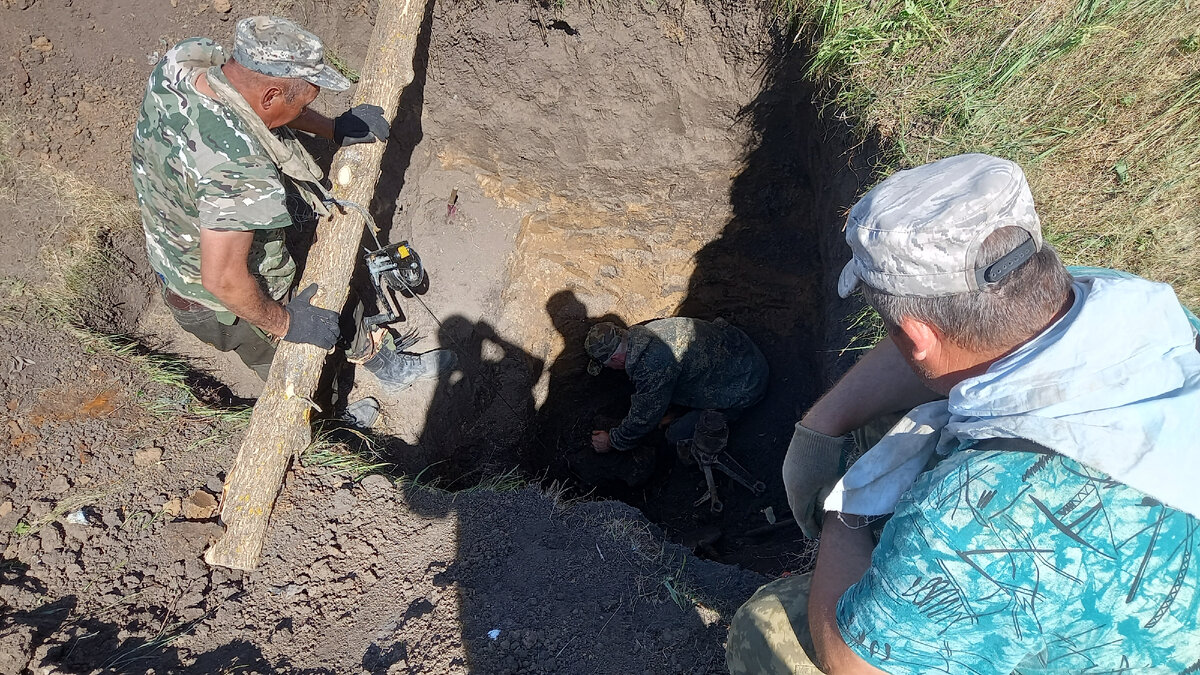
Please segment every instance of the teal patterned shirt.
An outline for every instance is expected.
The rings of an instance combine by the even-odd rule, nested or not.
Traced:
[[[964,449],[954,453],[918,479],[885,527],[866,576],[843,595],[838,606],[838,622],[847,644],[866,661],[889,673],[1200,673],[1200,598],[1197,567],[1197,520],[1073,460],[1057,455],[1029,452]]]

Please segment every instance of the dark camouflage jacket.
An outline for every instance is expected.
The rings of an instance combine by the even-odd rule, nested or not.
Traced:
[[[611,431],[610,441],[613,449],[630,450],[640,438],[654,430],[671,404],[700,409],[730,410],[748,407],[760,399],[767,384],[768,368],[764,357],[745,333],[721,319],[711,322],[677,316],[630,327],[625,368],[635,388],[630,410],[619,426]]]

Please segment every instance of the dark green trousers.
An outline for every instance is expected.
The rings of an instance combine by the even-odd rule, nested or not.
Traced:
[[[179,296],[163,286],[162,293],[164,300],[179,325],[186,331],[208,344],[224,352],[234,351],[243,362],[265,381],[269,372],[276,350],[276,343],[272,338],[252,324],[239,318],[230,326],[218,322],[215,311]],[[372,347],[369,332],[363,324],[365,311],[363,304],[353,295],[341,317],[341,339],[338,344],[351,358],[364,356]]]

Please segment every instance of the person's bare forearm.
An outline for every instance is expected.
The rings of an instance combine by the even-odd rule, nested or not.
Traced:
[[[882,672],[867,663],[848,647],[842,635],[837,623],[837,605],[840,598],[851,586],[858,582],[869,568],[874,544],[869,527],[850,528],[842,520],[843,515],[831,512],[826,514],[821,534],[817,563],[813,574],[809,599],[808,616],[815,650],[823,672],[836,674],[877,673]],[[862,517],[845,515],[852,522]]]
[[[885,414],[909,410],[918,405],[937,399],[938,395],[923,385],[889,337],[885,339],[861,358],[821,399],[809,409],[800,422],[806,428],[831,436],[840,436],[856,429]]]
[[[304,131],[331,140],[334,138],[334,120],[311,109],[306,109],[298,118],[287,125],[294,130]]]
[[[249,322],[272,336],[281,337],[287,333],[289,322],[289,315],[283,306],[263,293],[253,278],[248,275],[244,280],[229,280],[223,283],[214,284],[209,290],[232,312],[240,318]]]

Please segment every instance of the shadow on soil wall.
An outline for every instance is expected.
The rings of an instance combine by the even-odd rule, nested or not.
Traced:
[[[718,515],[692,503],[704,493],[704,480],[697,468],[681,465],[659,435],[646,442],[658,450],[638,450],[627,456],[595,456],[588,444],[589,431],[617,422],[626,410],[631,389],[622,374],[607,370],[595,379],[582,375],[587,360],[580,347],[589,325],[612,317],[589,316],[570,290],[559,291],[545,305],[568,347],[550,362],[549,396],[538,413],[535,442],[529,443],[523,466],[532,471],[551,466],[551,475],[595,488],[598,495],[622,499],[640,508],[675,539],[695,548],[702,555],[769,573],[795,568],[809,547],[789,518],[779,469],[798,416],[847,364],[837,351],[846,342],[843,318],[852,304],[836,298],[836,278],[846,254],[840,233],[845,211],[871,176],[872,144],[853,145],[849,127],[818,110],[813,86],[803,80],[806,54],[780,45],[765,69],[763,90],[743,112],[758,142],[748,149],[731,191],[733,215],[719,236],[696,253],[696,267],[678,315],[706,319],[721,317],[746,331],[765,354],[772,372],[766,398],[733,425],[728,451],[768,487],[758,498],[720,474],[717,485],[726,509]],[[762,511],[771,506],[779,524],[771,527]]]

